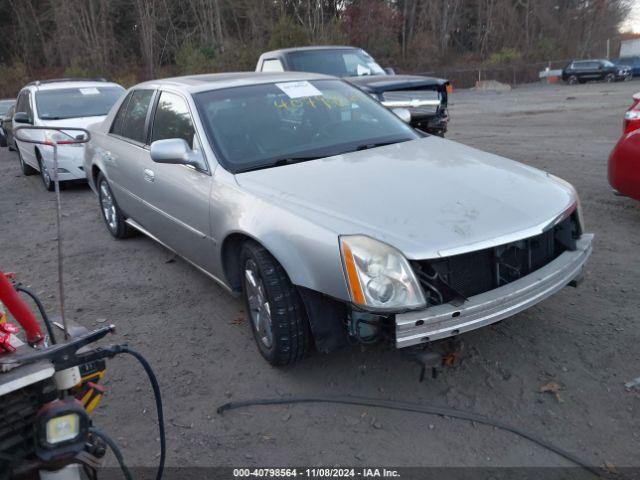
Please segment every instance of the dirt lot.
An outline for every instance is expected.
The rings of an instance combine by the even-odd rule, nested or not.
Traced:
[[[606,179],[606,159],[620,132],[622,115],[640,82],[576,86],[530,86],[503,93],[461,91],[453,94],[451,110],[451,139],[547,170],[573,183],[581,194],[588,231],[596,233],[595,250],[580,289],[567,288],[543,303],[504,322],[464,336],[465,352],[461,362],[436,379],[418,383],[418,367],[391,348],[355,348],[328,356],[316,354],[296,367],[280,370],[268,366],[258,354],[240,303],[196,270],[147,238],[113,241],[102,224],[94,196],[86,186],[76,186],[63,190],[68,315],[90,327],[113,321],[119,328],[119,337],[144,353],[157,371],[165,399],[169,465],[232,466],[298,465],[481,466],[569,466],[561,458],[509,433],[457,420],[357,407],[316,405],[255,408],[217,416],[215,407],[230,400],[293,395],[355,395],[433,404],[471,410],[524,428],[599,465],[640,465],[640,391],[626,391],[623,384],[640,375],[640,328],[637,317],[640,304],[640,268],[637,261],[640,242],[640,203],[612,195]],[[14,272],[43,295],[52,311],[56,306],[54,195],[45,192],[38,177],[21,176],[15,152],[0,152],[0,267]],[[128,358],[112,361],[107,380],[108,395],[94,419],[118,440],[130,465],[154,465],[157,461],[157,436],[152,398],[143,371]],[[539,389],[550,381],[562,386],[557,397]]]

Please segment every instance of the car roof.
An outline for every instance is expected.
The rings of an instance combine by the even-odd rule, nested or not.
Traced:
[[[261,54],[261,58],[269,56],[277,56],[291,52],[306,51],[329,50],[361,50],[360,48],[351,46],[337,45],[321,45],[317,46],[313,46],[295,47],[288,48],[269,51]]]
[[[75,88],[102,87],[111,87],[116,86],[121,87],[120,85],[114,82],[110,82],[99,80],[64,80],[46,81],[38,82],[40,81],[31,82],[24,87],[39,91]]]
[[[194,93],[211,90],[254,85],[270,83],[308,80],[337,79],[335,77],[319,74],[299,72],[271,72],[267,73],[259,72],[235,72],[231,73],[223,73],[207,74],[184,76],[153,80],[141,83],[133,87],[134,89],[151,88],[155,89],[168,87],[189,93]]]

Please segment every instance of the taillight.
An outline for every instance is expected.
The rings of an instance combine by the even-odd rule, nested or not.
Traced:
[[[640,95],[636,94],[633,98],[634,103],[631,106],[627,112],[625,112],[623,128],[623,133],[627,134],[635,130],[640,128]]]

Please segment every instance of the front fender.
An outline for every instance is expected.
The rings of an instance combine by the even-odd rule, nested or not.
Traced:
[[[298,286],[307,288],[344,301],[349,301],[349,296],[343,271],[337,233],[323,227],[287,210],[285,206],[281,206],[242,190],[232,179],[232,175],[225,171],[223,175],[216,175],[217,181],[213,188],[212,209],[212,231],[218,247],[222,275],[229,280],[228,273],[223,270],[226,240],[235,236],[242,235],[255,240],[268,250],[284,268],[292,282]],[[221,177],[227,177],[225,182]]]

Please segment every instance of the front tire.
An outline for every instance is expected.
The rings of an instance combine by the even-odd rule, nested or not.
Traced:
[[[574,85],[578,84],[578,78],[576,75],[572,75],[568,77],[567,83],[570,85]]]
[[[106,178],[102,173],[99,173],[96,182],[96,184],[100,206],[101,216],[110,234],[117,239],[123,239],[132,236],[133,232],[132,228],[126,224],[125,217],[118,206],[114,196]]]
[[[18,157],[22,173],[26,176],[30,176],[35,174],[38,173],[37,170],[25,163],[19,148],[18,149],[16,145],[17,154],[18,152]]]
[[[40,169],[40,173],[42,181],[46,191],[53,192],[55,189],[55,183],[52,178],[46,167],[46,164],[39,155],[37,157]]]
[[[299,293],[291,282],[285,270],[266,249],[254,242],[247,242],[242,246],[240,258],[240,270],[242,277],[244,301],[254,337],[260,352],[265,359],[274,366],[281,366],[295,363],[307,356],[311,337],[307,315]]]
[[[610,73],[605,76],[605,82],[610,83],[612,83],[616,81],[616,78],[614,74]]]

